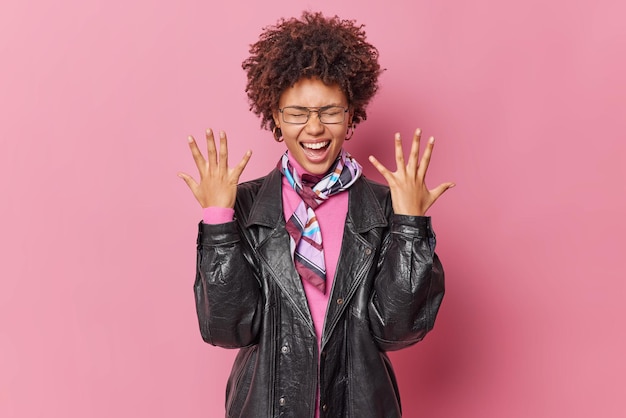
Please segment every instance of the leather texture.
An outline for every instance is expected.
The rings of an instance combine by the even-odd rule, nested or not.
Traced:
[[[394,215],[388,188],[362,177],[350,188],[348,209],[340,256],[327,310],[320,352],[305,294],[290,253],[290,241],[283,216],[280,171],[274,170],[268,176],[238,185],[234,222],[216,225],[200,223],[197,244],[197,271],[194,290],[201,335],[206,342],[217,346],[239,349],[226,389],[226,418],[269,418],[278,417],[313,418],[319,380],[320,416],[326,418],[401,418],[401,408],[396,379],[386,351],[401,349],[420,341],[432,328],[444,294],[444,271],[434,250],[435,240],[429,217]]]

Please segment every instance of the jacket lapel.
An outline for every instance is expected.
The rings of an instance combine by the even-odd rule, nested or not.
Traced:
[[[281,290],[283,298],[290,302],[294,309],[308,327],[314,336],[315,332],[306,297],[300,278],[295,269],[290,246],[290,238],[285,226],[282,201],[282,174],[276,168],[266,178],[260,188],[245,225],[248,230],[252,232],[256,239],[253,245],[258,258],[262,262],[272,278]]]
[[[328,305],[322,341],[322,347],[332,333],[342,315],[375,261],[376,249],[373,244],[368,241],[361,235],[374,228],[387,226],[387,219],[379,201],[368,183],[362,177],[350,188],[348,212],[342,240],[341,251],[331,294]]]
[[[286,230],[282,202],[282,174],[276,168],[264,180],[255,199],[245,226],[252,233],[256,241],[252,243],[258,257],[280,289],[284,298],[289,301],[297,313],[315,335],[315,332],[306,297],[300,278],[296,272],[291,254],[290,238]],[[342,240],[341,251],[326,316],[322,341],[322,346],[335,328],[337,323],[374,261],[376,248],[361,235],[374,228],[387,226],[387,217],[378,197],[362,176],[352,186],[349,191],[348,212]]]

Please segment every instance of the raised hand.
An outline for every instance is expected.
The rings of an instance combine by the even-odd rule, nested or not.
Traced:
[[[450,182],[441,184],[432,190],[428,189],[425,183],[425,178],[434,145],[434,137],[430,138],[420,161],[419,154],[421,130],[417,129],[414,134],[408,164],[405,164],[400,133],[395,133],[395,155],[397,168],[395,172],[391,172],[374,157],[370,155],[369,160],[385,179],[390,187],[393,209],[396,214],[423,216],[436,200],[448,189],[456,185]]]
[[[251,156],[252,152],[249,149],[239,163],[232,169],[228,167],[228,154],[226,134],[221,130],[220,135],[219,158],[216,148],[212,130],[207,129],[206,133],[207,149],[207,160],[205,160],[193,137],[189,135],[188,140],[190,149],[200,175],[200,182],[198,183],[188,174],[181,172],[177,175],[184,180],[191,190],[197,200],[203,208],[211,206],[233,208],[235,204],[237,186],[239,179]]]

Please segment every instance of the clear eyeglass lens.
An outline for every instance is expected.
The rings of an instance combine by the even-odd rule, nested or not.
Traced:
[[[334,124],[344,122],[345,108],[338,106],[319,109],[320,110],[312,110],[304,108],[290,107],[285,107],[282,112],[284,123],[305,124],[308,120],[311,113],[317,113],[321,122],[327,124]]]
[[[320,119],[322,123],[328,123],[330,124],[335,123],[339,123],[343,122],[345,113],[345,109],[341,107],[333,107],[329,108],[320,113]]]

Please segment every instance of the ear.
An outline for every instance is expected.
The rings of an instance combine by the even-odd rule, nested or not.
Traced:
[[[272,112],[272,116],[275,124],[277,128],[280,128],[280,117],[278,110],[273,110]]]

